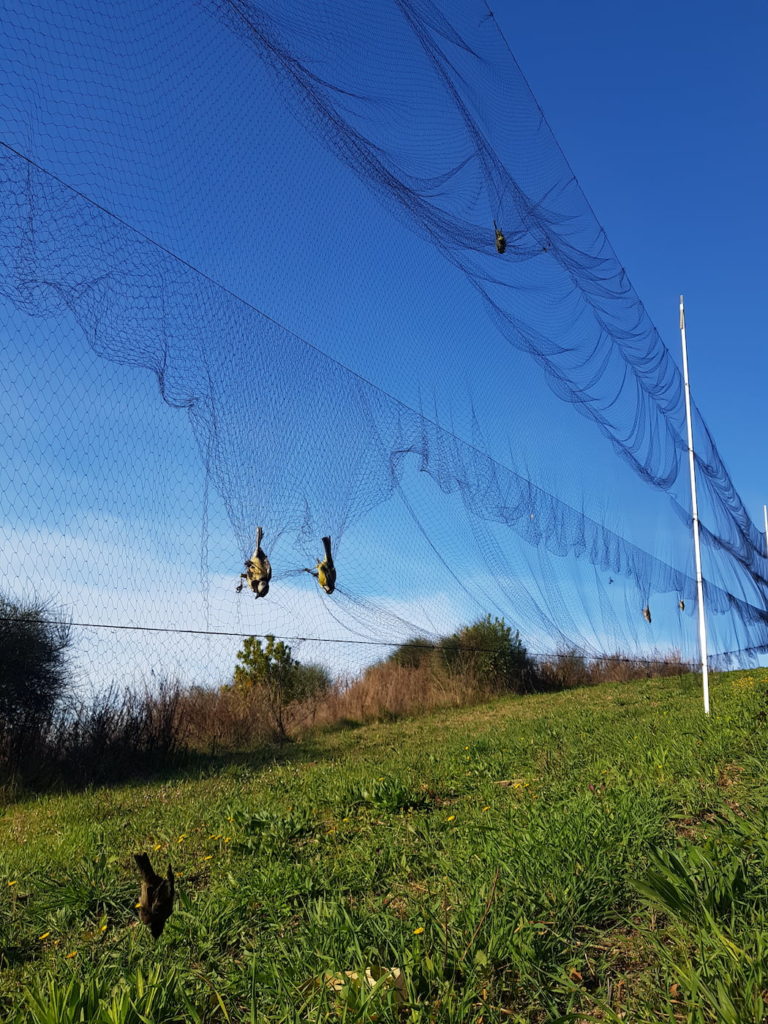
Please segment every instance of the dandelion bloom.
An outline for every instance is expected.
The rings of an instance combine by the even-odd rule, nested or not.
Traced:
[[[419,927],[413,930],[413,935],[419,935],[423,933],[425,929],[423,928],[425,927]]]

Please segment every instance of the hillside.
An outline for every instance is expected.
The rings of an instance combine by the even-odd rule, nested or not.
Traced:
[[[696,677],[606,685],[556,694],[501,699],[487,705],[326,733],[269,753],[193,762],[170,779],[11,803],[0,818],[0,1016],[10,1024],[231,1022],[408,1020],[443,1022],[595,1020],[755,1022],[765,1020],[768,983],[768,830],[765,779],[768,669],[712,677],[712,719],[705,721]],[[139,880],[132,854],[145,849],[162,872],[171,861],[177,878],[176,909],[157,943],[135,919]]]

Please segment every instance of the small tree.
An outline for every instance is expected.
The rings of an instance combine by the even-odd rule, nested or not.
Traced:
[[[278,741],[283,742],[288,739],[287,725],[289,708],[297,703],[315,698],[328,690],[330,683],[329,674],[319,665],[303,665],[292,657],[291,647],[267,634],[265,644],[255,637],[247,637],[237,656],[239,664],[235,667],[233,685],[235,689],[243,691],[260,690],[263,694],[271,725]]]

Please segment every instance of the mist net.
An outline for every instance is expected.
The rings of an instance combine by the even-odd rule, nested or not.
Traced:
[[[243,635],[274,633],[339,674],[352,673],[416,635],[430,641],[487,614],[505,618],[535,654],[574,649],[590,657],[617,650],[638,658],[672,648],[693,659],[697,649],[685,411],[681,375],[560,149],[490,10],[483,2],[275,0],[120,0],[111,4],[8,1],[0,49],[11,74],[0,83],[0,287],[3,342],[3,454],[9,469],[0,502],[0,593],[13,600],[42,598],[76,624],[78,666],[94,682],[176,672],[189,681],[226,682]],[[764,535],[752,524],[699,410],[693,410],[707,609],[714,658],[742,660],[768,648],[768,569]],[[235,589],[259,527],[274,571],[264,600]],[[308,573],[322,557],[324,536],[331,536],[338,587],[328,596]]]

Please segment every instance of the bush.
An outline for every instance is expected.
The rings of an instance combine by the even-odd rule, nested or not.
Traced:
[[[394,664],[402,668],[418,668],[427,663],[432,659],[435,649],[435,644],[425,638],[416,636],[400,646],[385,660],[389,663]]]
[[[441,640],[437,650],[438,663],[452,673],[458,673],[472,678],[482,687],[494,692],[527,692],[535,688],[535,665],[529,657],[518,632],[513,633],[504,620],[487,616]]]
[[[71,629],[68,623],[61,622],[58,614],[42,603],[14,602],[0,595],[0,760],[13,775],[36,741],[47,731],[60,701],[67,691],[69,683],[66,655],[71,643]]]
[[[577,648],[569,647],[542,661],[538,668],[540,690],[550,691],[575,688],[595,684],[602,681],[602,677],[594,664]]]

